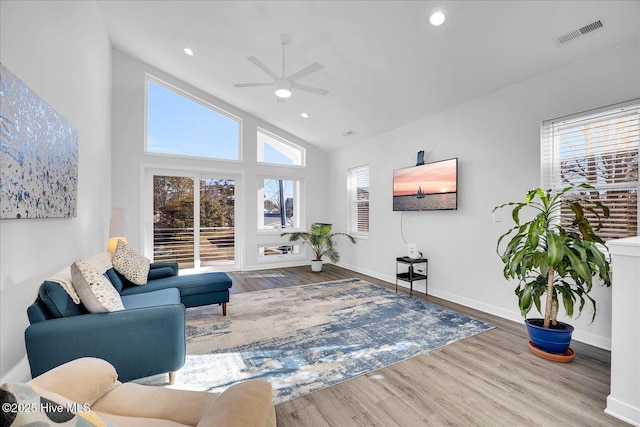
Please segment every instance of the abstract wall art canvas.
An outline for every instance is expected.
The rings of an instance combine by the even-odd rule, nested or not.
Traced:
[[[0,219],[57,218],[75,218],[77,211],[78,159],[79,134],[74,127],[3,65],[0,63]]]

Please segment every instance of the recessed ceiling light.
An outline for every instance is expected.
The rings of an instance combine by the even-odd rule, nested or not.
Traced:
[[[443,24],[445,20],[445,16],[442,12],[438,11],[436,12],[435,12],[430,16],[429,21],[433,26],[439,26]]]
[[[300,116],[304,118],[309,118],[309,116],[306,112],[302,112],[301,114],[300,112]]]
[[[187,47],[188,48],[184,48],[184,51],[187,55],[192,56],[194,55],[194,53],[191,49]]]

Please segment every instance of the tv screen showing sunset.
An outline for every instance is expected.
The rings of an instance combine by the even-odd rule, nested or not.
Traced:
[[[393,188],[394,210],[398,211],[409,210],[428,210],[457,209],[457,158],[408,168],[395,170],[393,180]]]

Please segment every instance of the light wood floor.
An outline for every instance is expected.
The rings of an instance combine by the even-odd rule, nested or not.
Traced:
[[[528,426],[627,426],[623,422],[604,414],[610,379],[610,352],[576,342],[571,344],[577,355],[571,363],[553,363],[532,355],[527,346],[528,339],[524,325],[506,320],[433,297],[417,294],[421,298],[493,324],[496,328],[400,363],[381,369],[277,406],[276,411],[279,426],[385,426]],[[323,273],[311,273],[309,267],[303,267],[228,273],[233,281],[232,293],[253,291],[283,286],[290,286],[356,277],[394,289],[395,285],[331,265],[325,265]]]

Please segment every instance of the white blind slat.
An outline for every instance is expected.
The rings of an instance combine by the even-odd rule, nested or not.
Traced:
[[[611,209],[611,216],[600,231],[600,235],[607,239],[633,236],[638,235],[637,218],[638,210],[640,133],[640,99],[591,112],[543,122],[541,132],[541,151],[542,181],[543,187],[558,190],[565,187],[588,183],[599,191],[592,193],[587,192],[579,193],[584,197],[599,201]],[[570,210],[560,215],[569,216]]]
[[[348,170],[348,188],[350,208],[350,232],[362,234],[369,232],[369,166],[362,166]]]

